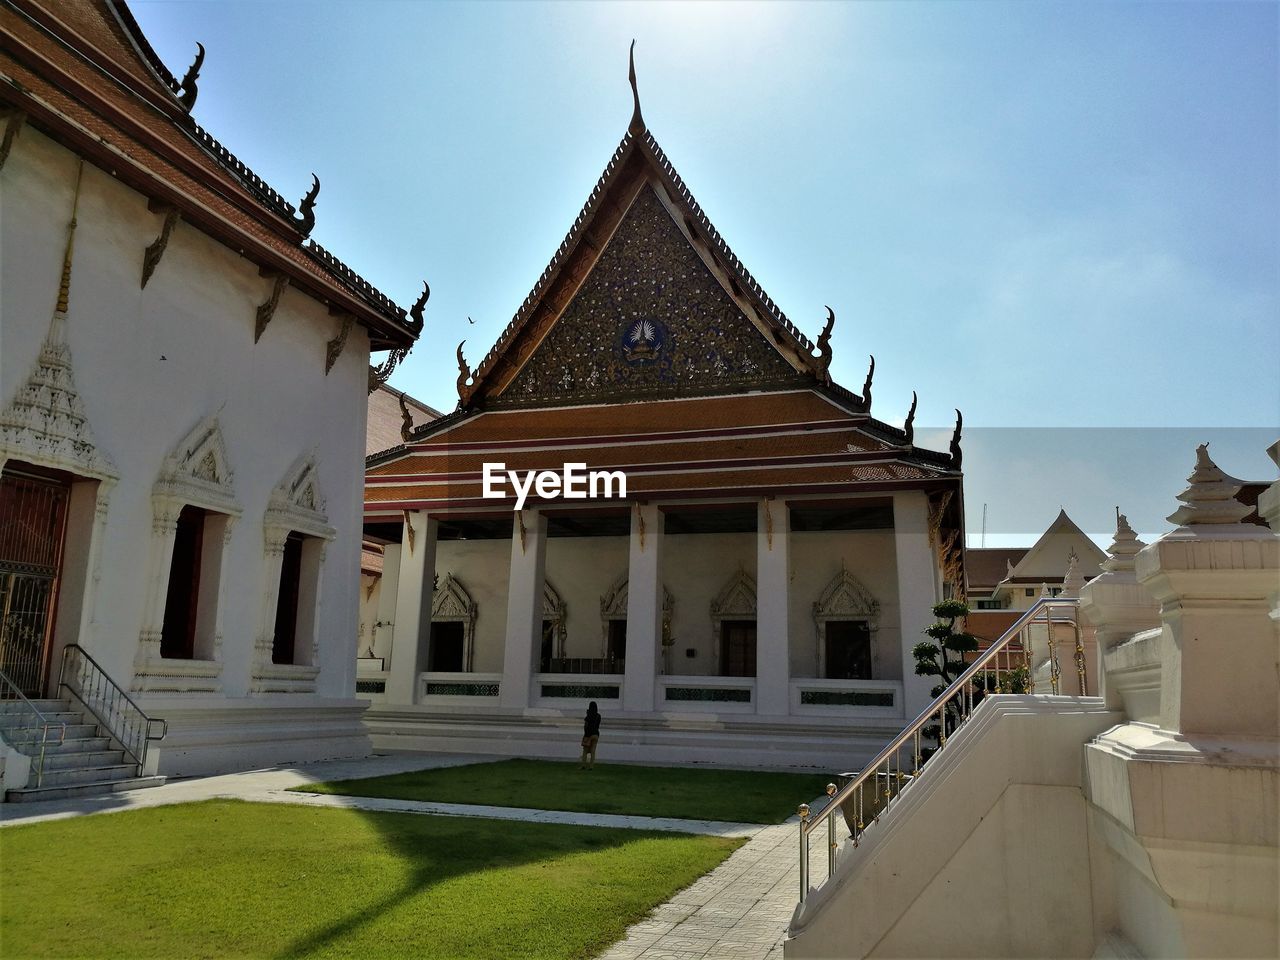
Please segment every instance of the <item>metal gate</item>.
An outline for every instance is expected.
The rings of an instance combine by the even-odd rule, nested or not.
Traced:
[[[38,698],[44,696],[64,533],[69,488],[66,483],[7,470],[0,477],[0,667],[27,697]]]

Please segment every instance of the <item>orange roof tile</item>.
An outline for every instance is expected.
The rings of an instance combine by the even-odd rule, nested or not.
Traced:
[[[410,346],[418,332],[406,320],[406,312],[313,242],[302,245],[303,237],[292,220],[293,207],[191,120],[131,44],[106,2],[46,5],[32,0],[14,0],[16,5],[0,8],[0,34],[5,41],[0,61],[0,99],[27,112],[29,122],[157,202],[177,206],[184,219],[269,269],[287,274],[294,286],[353,315],[369,329],[374,350]]]

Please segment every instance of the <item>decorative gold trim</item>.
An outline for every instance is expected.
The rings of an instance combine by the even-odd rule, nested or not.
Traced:
[[[410,511],[404,509],[403,514],[403,520],[405,527],[406,536],[410,555],[412,556],[414,549],[416,531],[412,524]]]
[[[145,288],[161,259],[166,249],[173,229],[180,216],[177,207],[168,206],[164,208],[164,218],[160,233],[144,252],[141,281],[141,288]]]
[[[80,160],[77,170],[77,174],[73,197],[73,207],[69,225],[67,239],[56,307],[58,313],[67,314],[69,307],[69,286],[71,277],[74,248],[74,237],[77,224],[78,203],[80,197],[84,162]]]
[[[258,342],[273,318],[283,292],[288,283],[288,276],[279,273],[274,279],[271,292],[267,300],[257,307],[256,316],[254,343]]]
[[[645,548],[645,542],[646,526],[644,518],[644,514],[641,506],[638,502],[635,506],[637,514],[638,530],[639,546],[642,553]]]
[[[0,169],[2,169],[10,153],[14,141],[20,129],[25,122],[27,117],[26,111],[14,110],[8,114],[2,141],[0,141]]]
[[[526,553],[526,540],[527,534],[523,519],[523,511],[517,511],[516,516],[520,545],[522,554]]]
[[[773,520],[770,508],[770,502],[767,497],[763,502],[766,530],[766,537],[767,549],[771,552],[773,544]]]
[[[327,342],[325,374],[328,375],[342,353],[355,320],[354,316],[350,314],[344,314],[340,330],[336,337]]]

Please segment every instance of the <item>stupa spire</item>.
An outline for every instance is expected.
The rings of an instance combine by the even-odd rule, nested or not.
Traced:
[[[1134,557],[1147,545],[1139,539],[1127,520],[1126,516],[1117,512],[1117,527],[1113,541],[1108,550],[1109,557],[1101,564],[1104,571],[1134,571]]]
[[[1250,508],[1236,500],[1235,496],[1240,489],[1240,485],[1224,474],[1210,458],[1207,451],[1208,443],[1198,445],[1196,466],[1188,480],[1189,486],[1176,498],[1184,504],[1166,519],[1182,527],[1211,524],[1235,524],[1240,522],[1250,513]]]

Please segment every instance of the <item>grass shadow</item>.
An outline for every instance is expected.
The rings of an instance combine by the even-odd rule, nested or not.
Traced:
[[[647,832],[216,800],[0,830],[0,879],[5,889],[0,918],[6,956],[198,957],[202,956],[511,958],[588,958],[625,934],[626,927],[724,859],[741,841]],[[76,897],[65,896],[68,866],[76,875]]]

